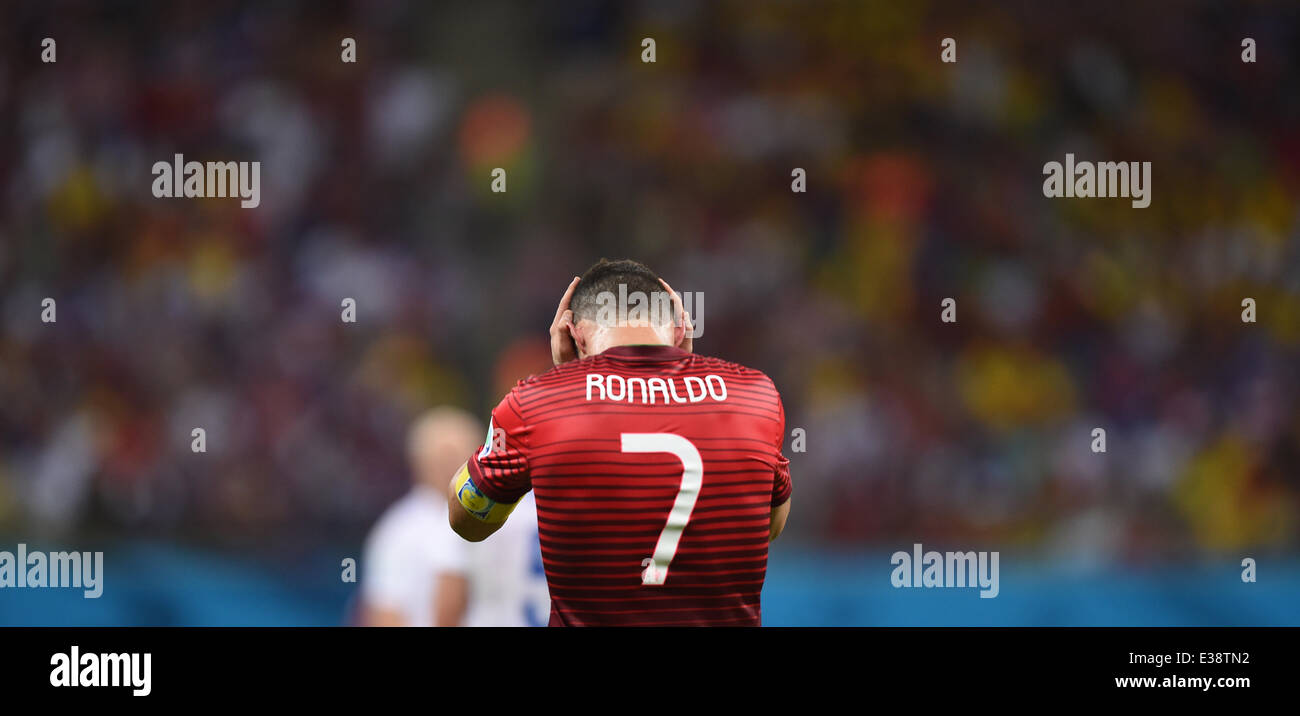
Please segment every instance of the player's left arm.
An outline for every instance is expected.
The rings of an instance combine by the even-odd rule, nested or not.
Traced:
[[[528,428],[522,416],[524,410],[517,398],[518,387],[509,393],[493,411],[484,446],[456,471],[448,487],[449,521],[453,531],[468,541],[477,542],[484,540],[498,530],[531,487],[528,456],[525,447],[528,437]]]
[[[499,502],[486,495],[470,474],[468,462],[462,465],[450,482],[448,497],[450,526],[459,536],[471,542],[480,542],[496,532],[503,524],[518,503],[518,499],[514,503]]]

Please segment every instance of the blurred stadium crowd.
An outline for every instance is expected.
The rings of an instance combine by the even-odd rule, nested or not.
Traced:
[[[545,330],[566,282],[600,256],[640,258],[704,301],[697,349],[767,371],[784,394],[789,429],[805,429],[807,452],[791,454],[796,494],[789,534],[821,544],[998,543],[1083,560],[1138,563],[1249,549],[1294,551],[1300,539],[1300,19],[1294,6],[1141,3],[1110,14],[1095,6],[893,3],[466,3],[456,7],[386,0],[348,3],[55,3],[12,10],[0,36],[0,532],[163,536],[243,545],[356,538],[407,484],[402,448],[407,421],[433,403],[457,403],[484,415],[515,380],[550,367]],[[1153,204],[1141,211],[1120,200],[1045,200],[1040,167],[1070,152],[1086,159],[1153,162]],[[149,167],[178,153],[194,161],[262,161],[262,206],[244,211],[234,199],[154,199]],[[940,40],[957,39],[958,63],[939,63]],[[41,37],[57,39],[57,63],[39,62]],[[489,192],[491,168],[507,169],[508,192]],[[340,62],[341,38],[356,38],[358,63]],[[1243,36],[1258,41],[1258,63],[1240,62]],[[939,322],[942,298],[957,299],[957,323]],[[1258,301],[1258,323],[1241,322],[1243,297]],[[655,37],[657,62],[641,63],[641,38]],[[207,453],[191,453],[192,428],[206,428]],[[42,298],[57,300],[57,323],[41,323]],[[791,192],[792,168],[807,170],[807,193]],[[1107,429],[1107,453],[1092,453],[1093,427]],[[342,299],[357,300],[357,322],[340,321]]]

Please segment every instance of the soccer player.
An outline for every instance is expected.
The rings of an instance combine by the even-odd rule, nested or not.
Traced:
[[[769,543],[781,533],[788,515],[791,486],[788,461],[782,454],[785,411],[772,381],[765,374],[727,361],[692,354],[692,325],[678,294],[647,267],[635,261],[601,261],[568,285],[550,328],[555,369],[519,382],[492,412],[488,441],[456,473],[449,486],[450,524],[460,536],[475,542],[493,535],[530,490],[535,496],[544,566],[551,599],[550,625],[760,625],[760,592],[764,581]]]
[[[501,539],[479,545],[465,543],[448,529],[445,477],[478,443],[481,425],[462,410],[443,406],[427,412],[413,424],[408,437],[408,452],[414,479],[413,489],[385,511],[368,538],[361,567],[362,581],[360,623],[371,626],[542,626],[549,615],[548,597],[540,563],[536,517],[531,500],[520,503],[519,519],[501,532]]]

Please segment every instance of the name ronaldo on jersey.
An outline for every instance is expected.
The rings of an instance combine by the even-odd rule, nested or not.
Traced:
[[[649,377],[627,377],[611,374],[587,373],[586,378],[586,401],[596,400],[645,404],[656,404],[656,400],[661,400],[663,404],[676,403],[698,403],[710,399],[719,403],[727,399],[727,387],[722,377],[712,374],[701,377],[688,376],[680,379],[675,378]]]

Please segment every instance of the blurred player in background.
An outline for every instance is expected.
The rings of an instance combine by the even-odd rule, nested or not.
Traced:
[[[414,488],[385,511],[368,538],[362,563],[361,624],[371,626],[544,626],[550,609],[541,565],[534,505],[519,504],[520,519],[490,543],[468,544],[457,538],[448,527],[445,479],[478,443],[481,426],[468,414],[456,408],[442,407],[429,411],[414,423],[408,435],[408,454],[413,474]]]
[[[788,461],[782,454],[785,418],[781,400],[771,380],[763,373],[723,360],[692,354],[692,327],[679,296],[650,269],[636,261],[602,261],[571,282],[556,311],[551,330],[554,370],[520,382],[492,412],[488,442],[456,472],[448,488],[451,525],[465,539],[492,541],[531,492],[535,495],[545,567],[552,602],[551,625],[760,625],[760,591],[765,577],[769,543],[782,531],[788,515],[791,487]],[[665,304],[661,310],[643,310],[657,298]],[[640,297],[642,310],[623,302]]]

